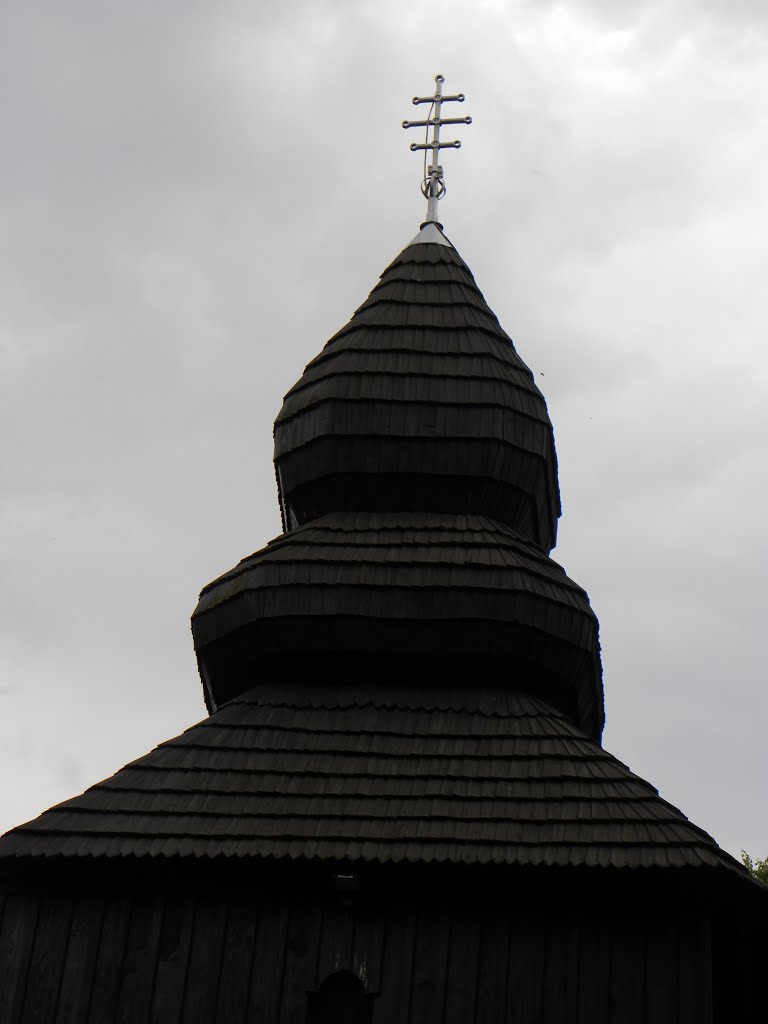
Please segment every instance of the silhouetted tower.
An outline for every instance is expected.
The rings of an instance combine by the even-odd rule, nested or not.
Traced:
[[[204,588],[193,618],[193,634],[210,717],[84,793],[9,833],[0,843],[4,882],[0,1020],[198,1020],[378,1024],[424,1021],[725,1023],[752,1009],[751,953],[764,895],[739,864],[602,747],[603,703],[597,622],[584,591],[551,559],[560,507],[553,433],[543,396],[436,217],[443,185],[440,127],[469,118],[444,119],[441,77],[425,121],[427,219],[346,326],[329,341],[288,394],[275,424],[275,468],[285,533]]]

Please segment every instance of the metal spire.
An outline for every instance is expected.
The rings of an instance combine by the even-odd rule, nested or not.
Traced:
[[[445,193],[446,189],[443,177],[443,169],[439,162],[439,150],[449,148],[461,148],[461,141],[440,142],[440,129],[443,124],[472,124],[472,117],[441,118],[441,107],[444,102],[464,102],[465,98],[464,94],[444,96],[441,91],[445,76],[438,74],[435,78],[436,87],[434,96],[412,98],[414,106],[426,103],[431,104],[427,120],[413,121],[405,120],[401,123],[403,128],[422,127],[426,129],[424,143],[412,143],[410,147],[411,151],[424,150],[425,175],[420,188],[428,203],[426,223],[438,223],[437,204]],[[427,170],[426,164],[426,151],[432,151],[432,162]],[[432,141],[428,138],[430,126],[432,130]]]

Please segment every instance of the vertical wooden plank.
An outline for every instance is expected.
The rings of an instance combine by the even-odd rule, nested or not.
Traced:
[[[579,980],[578,969],[579,937],[578,925],[575,919],[549,916],[545,957],[542,1014],[543,1024],[576,1024],[578,1013],[578,1000]]]
[[[540,917],[528,914],[509,917],[509,954],[507,982],[507,1015],[509,1024],[526,1024],[530,1021],[540,1022],[541,1018],[545,974],[546,940],[545,926]]]
[[[611,948],[611,923],[603,914],[596,919],[589,917],[582,923],[579,964],[580,985],[579,983],[578,1018],[579,1024],[607,1024],[611,1021],[610,1000]]]
[[[352,953],[354,929],[354,923],[351,910],[334,901],[325,907],[322,919],[322,937],[320,945],[315,986],[319,985],[329,975],[339,971],[352,970]]]
[[[580,913],[570,911],[566,931],[568,941],[565,960],[566,987],[569,994],[569,1005],[566,1020],[571,1024],[578,1024],[578,1006],[581,980],[580,973],[581,940],[582,936]]]
[[[158,958],[150,1020],[155,1024],[171,1024],[180,1020],[183,1005],[196,907],[196,900],[193,892],[170,896],[166,901],[158,947]]]
[[[469,1024],[475,1020],[476,999],[478,984],[479,958],[479,923],[477,913],[473,910],[461,914],[453,921],[451,929],[444,1017],[446,1024]]]
[[[10,894],[7,899],[3,921],[3,930],[0,936],[0,1021],[19,1021],[26,990],[28,969],[33,947],[39,907],[38,898],[28,894]]]
[[[506,1001],[507,973],[509,950],[509,930],[506,918],[503,914],[487,913],[481,921],[477,981],[477,1002],[475,1010],[475,1021],[479,1024],[507,1024]]]
[[[57,1024],[80,1024],[88,1019],[90,1000],[96,980],[95,967],[99,948],[104,907],[103,898],[86,894],[75,901],[57,1012]]]
[[[6,906],[10,895],[9,891],[4,888],[0,889],[0,949],[2,949],[2,939]]]
[[[317,987],[317,965],[319,961],[319,947],[321,916],[319,905],[295,907],[292,913],[287,935],[280,1024],[304,1024],[307,1010],[307,993]],[[345,941],[347,961],[351,961],[351,919],[344,924],[350,935]]]
[[[384,938],[384,923],[381,910],[358,913],[355,917],[352,950],[352,971],[361,981],[367,993],[375,993],[380,992]]]
[[[614,924],[612,960],[610,984],[611,1003],[613,1018],[629,1024],[642,1024],[644,1019],[645,971],[645,954],[646,938],[644,921],[638,920],[636,914],[628,912],[628,920],[623,919]]]
[[[100,941],[95,970],[93,996],[90,1004],[89,1019],[93,1024],[103,1024],[117,1019],[118,1006],[127,933],[131,915],[131,897],[111,896],[105,900],[105,904]]]
[[[415,914],[412,909],[397,905],[385,913],[384,948],[380,986],[380,995],[375,1002],[374,1016],[376,1021],[410,1024],[410,1004],[415,938]]]
[[[222,966],[217,1007],[217,1020],[222,1024],[236,1024],[248,1022],[248,1001],[256,935],[256,910],[252,902],[235,898],[230,907],[224,941]]]
[[[669,921],[658,920],[647,923],[646,930],[645,985],[644,987],[645,1020],[654,1024],[677,1024],[678,992],[678,959],[677,938],[674,927]]]
[[[27,990],[22,1013],[23,1020],[46,1022],[56,1019],[56,1008],[68,942],[72,911],[72,898],[55,892],[42,898],[37,923],[35,939],[27,979]]]
[[[731,917],[729,921],[713,919],[710,928],[710,944],[712,948],[712,1019],[719,1024],[730,1020],[755,1022],[765,1016],[766,1001],[764,975],[764,935],[756,921],[749,922],[743,918]]]
[[[418,914],[413,962],[410,1020],[415,1024],[424,1024],[443,1019],[446,994],[446,983],[449,955],[451,948],[451,919],[446,911],[436,908],[425,908]],[[472,1021],[470,1016],[465,1022]]]
[[[248,1006],[248,1020],[256,1022],[271,1022],[275,1024],[279,1019],[289,914],[287,908],[267,904],[258,907],[256,940]]]
[[[147,1021],[151,1008],[164,906],[164,900],[158,893],[138,895],[134,897],[133,909],[126,939],[118,1006],[115,1021],[121,1022]]]
[[[680,922],[679,949],[679,1024],[710,1024],[713,1016],[712,999],[711,948],[708,922],[703,918],[696,917]]]
[[[215,1019],[228,910],[228,904],[219,896],[205,896],[199,899],[195,916],[185,991],[182,1020],[186,1022],[200,1021],[207,1024]]]

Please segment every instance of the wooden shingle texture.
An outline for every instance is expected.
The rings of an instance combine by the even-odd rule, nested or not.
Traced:
[[[260,686],[79,796],[55,807],[0,839],[0,862],[22,858],[264,858],[353,863],[438,863],[630,868],[710,868],[743,874],[743,868],[647,784],[550,706],[527,694],[492,690],[390,688],[367,696],[352,687],[283,686]]]
[[[326,675],[343,682],[343,669],[337,653],[351,650],[375,659],[386,653],[404,658],[398,671],[412,677],[411,656],[448,657],[464,656],[471,660],[470,672],[477,672],[478,654],[496,660],[499,672],[513,684],[520,683],[521,665],[528,666],[528,688],[552,701],[584,730],[599,740],[604,719],[597,621],[585,593],[558,564],[508,526],[483,516],[415,513],[395,514],[333,513],[284,534],[203,589],[192,623],[196,649],[210,690],[209,710],[257,682],[266,665],[278,664],[283,677],[300,656],[311,657],[315,678],[321,655],[333,658]]]
[[[543,396],[477,286],[471,272],[454,247],[443,238],[443,244],[412,242],[385,270],[378,285],[348,323],[327,344],[288,393],[275,424],[275,461],[281,505],[287,526],[292,527],[332,511],[402,511],[482,513],[506,523],[547,552],[554,546],[560,506],[553,432]]]

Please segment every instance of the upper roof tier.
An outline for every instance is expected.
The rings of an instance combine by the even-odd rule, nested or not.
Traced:
[[[281,507],[288,530],[330,512],[420,512],[485,514],[510,525],[522,536],[548,553],[555,544],[560,505],[553,432],[543,395],[479,290],[467,265],[436,224],[427,224],[386,270],[364,304],[306,368],[302,377],[288,393],[275,424],[275,462]]]

